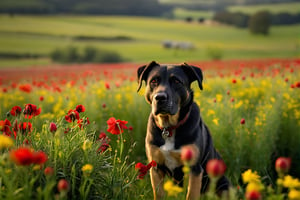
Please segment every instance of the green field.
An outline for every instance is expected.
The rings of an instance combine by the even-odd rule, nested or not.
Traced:
[[[295,57],[300,55],[300,25],[286,26],[275,26],[271,28],[269,36],[251,35],[247,29],[239,29],[232,27],[220,25],[201,25],[197,23],[186,23],[182,21],[155,18],[135,17],[103,16],[66,16],[62,15],[54,16],[25,16],[17,15],[12,17],[7,15],[0,15],[1,26],[0,27],[0,54],[24,54],[29,53],[35,55],[41,56],[41,58],[35,59],[14,59],[0,58],[0,67],[5,67],[35,65],[48,65],[52,63],[48,57],[50,52],[56,48],[72,45],[82,49],[87,46],[92,46],[97,48],[111,50],[117,52],[128,61],[135,62],[147,62],[150,60],[156,60],[160,62],[179,62],[195,60],[206,60],[211,58],[207,55],[207,49],[211,48],[221,50],[223,59],[231,59],[240,58],[244,59],[257,58],[284,57]],[[164,49],[162,46],[162,40],[169,40],[183,42],[190,42],[195,46],[195,50],[186,50]],[[75,37],[83,37],[81,36],[97,38],[93,40],[76,40]],[[122,37],[128,38],[123,40],[115,39]]]

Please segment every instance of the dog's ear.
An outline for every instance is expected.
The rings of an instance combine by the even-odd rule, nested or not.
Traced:
[[[143,80],[146,81],[149,73],[153,68],[153,67],[158,66],[160,65],[154,61],[153,61],[147,65],[142,66],[138,68],[137,73],[138,81],[138,85],[137,92],[139,91],[142,85],[142,82]]]
[[[203,81],[203,77],[202,70],[198,67],[189,65],[186,63],[184,63],[181,65],[183,69],[189,78],[190,79],[190,83],[194,82],[192,81],[197,81],[198,83],[199,88],[202,90],[203,90],[202,81]]]

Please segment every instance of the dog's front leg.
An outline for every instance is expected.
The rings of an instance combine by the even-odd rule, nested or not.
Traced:
[[[198,173],[197,175],[190,171],[189,178],[188,190],[186,198],[188,200],[195,200],[200,198],[200,194],[202,182],[203,173],[202,171],[199,175]]]
[[[151,181],[153,192],[154,200],[161,199],[163,199],[165,194],[164,192],[163,185],[164,175],[162,171],[156,168],[151,168],[150,171],[150,175]]]

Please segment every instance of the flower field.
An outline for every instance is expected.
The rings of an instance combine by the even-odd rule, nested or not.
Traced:
[[[140,65],[127,63],[126,64],[92,65],[13,69],[0,69],[0,199],[152,199],[152,189],[147,171],[156,165],[155,161],[148,163],[145,156],[144,141],[148,116],[150,109],[143,97],[143,91],[137,93],[136,70]],[[262,60],[203,62],[190,63],[201,67],[204,73],[203,92],[194,86],[195,100],[200,107],[202,117],[210,129],[216,148],[221,154],[226,165],[226,175],[232,183],[231,199],[300,199],[300,59],[269,59]],[[179,188],[167,179],[165,185],[168,194],[184,198],[184,189]],[[217,199],[217,197],[208,194],[205,199]]]

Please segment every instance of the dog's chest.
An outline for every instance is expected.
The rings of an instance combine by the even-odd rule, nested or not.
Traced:
[[[180,152],[181,153],[180,149],[175,149],[175,138],[174,134],[173,136],[165,138],[165,144],[159,147],[161,152],[164,156],[164,165],[170,169],[170,170],[174,170],[175,168],[180,166],[182,165],[180,157],[181,156]]]

